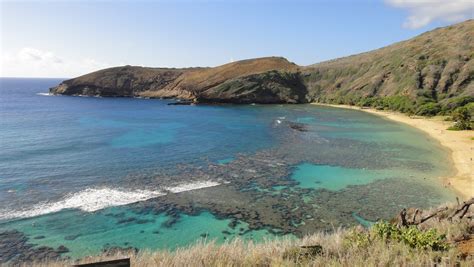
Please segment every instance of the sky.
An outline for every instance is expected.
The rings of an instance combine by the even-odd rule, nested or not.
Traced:
[[[289,0],[285,1],[255,0],[226,0],[124,1],[10,1],[0,0],[0,77],[47,77],[70,78],[103,68],[122,65],[134,65],[156,67],[176,67],[215,66],[243,59],[270,56],[282,56],[299,65],[308,65],[327,60],[371,50],[413,37],[428,30],[466,20],[474,17],[474,0]]]

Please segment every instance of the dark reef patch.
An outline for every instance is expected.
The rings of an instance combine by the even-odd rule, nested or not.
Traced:
[[[47,260],[54,260],[64,258],[60,255],[69,252],[69,249],[62,245],[55,249],[51,247],[43,246],[38,246],[29,242],[29,238],[25,236],[25,234],[16,230],[11,230],[0,233],[0,264],[7,263],[15,264],[20,263],[35,262]]]

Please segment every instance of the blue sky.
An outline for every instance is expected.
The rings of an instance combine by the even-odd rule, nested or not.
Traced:
[[[242,59],[267,56],[282,56],[300,65],[307,65],[326,60],[370,50],[412,37],[431,29],[474,17],[474,0],[427,0],[345,1],[341,0],[325,1],[249,1],[67,1],[0,1],[1,17],[1,61],[0,77],[71,77],[106,67],[126,64],[163,67],[215,66]]]

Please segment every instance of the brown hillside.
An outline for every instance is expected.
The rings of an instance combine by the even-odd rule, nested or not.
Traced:
[[[169,85],[162,91],[151,90],[148,92],[143,93],[143,95],[151,97],[171,97],[175,95],[180,95],[184,92],[190,92],[192,96],[196,96],[204,91],[220,84],[228,80],[250,75],[267,72],[272,70],[291,71],[296,71],[298,67],[296,64],[290,62],[284,58],[278,57],[268,57],[262,58],[244,60],[231,63],[212,68],[198,69],[186,72]]]
[[[155,68],[150,68],[131,66],[124,66],[105,69],[90,73],[73,79],[67,80],[63,82],[51,91],[58,94],[77,95],[89,95],[112,96],[139,96],[141,92],[149,90],[153,91],[160,90],[172,82],[184,72],[190,69],[177,69]]]

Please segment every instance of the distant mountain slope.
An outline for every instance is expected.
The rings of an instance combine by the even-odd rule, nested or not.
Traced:
[[[292,103],[323,102],[366,105],[428,115],[453,109],[454,107],[474,101],[474,23],[473,19],[458,24],[428,32],[409,40],[401,42],[373,51],[303,67],[298,66],[280,57],[272,57],[244,60],[212,68],[167,69],[163,68],[148,68],[128,66],[106,69],[68,80],[51,89],[51,93],[72,95],[131,96],[177,98],[201,102],[262,103]]]
[[[301,74],[309,93],[308,97],[313,101],[332,102],[350,104],[367,104],[371,101],[380,101],[374,105],[390,105],[390,109],[399,109],[403,111],[415,110],[428,103],[439,103],[446,106],[455,98],[474,97],[474,85],[472,81],[474,77],[474,21],[470,20],[462,23],[428,32],[409,40],[397,43],[374,51],[320,63],[305,68]]]

